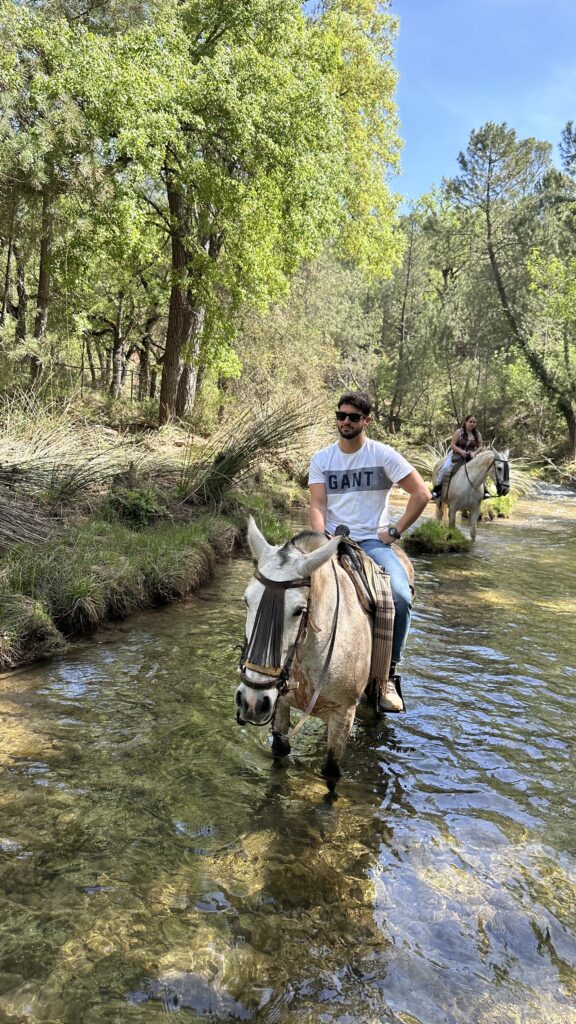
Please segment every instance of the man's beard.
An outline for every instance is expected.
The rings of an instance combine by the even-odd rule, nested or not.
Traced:
[[[363,424],[356,426],[350,425],[348,432],[344,433],[343,431],[344,425],[337,424],[337,428],[339,433],[342,438],[347,439],[353,439],[359,436],[362,432],[364,428]]]

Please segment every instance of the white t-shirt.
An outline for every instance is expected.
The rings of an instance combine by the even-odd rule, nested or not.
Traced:
[[[388,499],[392,484],[413,472],[413,468],[405,458],[388,445],[368,438],[359,450],[350,454],[344,453],[337,442],[315,453],[311,461],[309,471],[309,484],[325,483],[327,498],[326,530],[332,534],[340,523],[349,526],[351,537],[356,540],[365,540],[377,537],[378,529],[388,524]]]

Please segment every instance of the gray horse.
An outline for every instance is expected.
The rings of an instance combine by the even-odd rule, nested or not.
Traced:
[[[436,517],[440,522],[444,517],[447,508],[449,525],[454,527],[457,511],[470,510],[470,539],[474,542],[476,535],[476,526],[484,493],[484,486],[489,476],[495,481],[498,496],[508,495],[510,487],[509,478],[508,448],[501,453],[492,448],[481,452],[470,460],[465,462],[451,474],[447,474],[443,483],[441,497],[437,503]]]
[[[269,545],[250,516],[248,527],[248,543],[257,565],[243,597],[247,606],[246,637],[239,670],[241,681],[235,693],[236,715],[239,724],[272,725],[272,752],[278,757],[290,753],[290,710],[295,709],[320,717],[327,724],[327,754],[321,770],[326,778],[333,780],[341,776],[340,762],[353,725],[357,704],[368,684],[371,664],[372,626],[370,617],[360,604],[353,582],[334,557],[341,538],[327,539],[320,534],[305,530],[280,547]]]

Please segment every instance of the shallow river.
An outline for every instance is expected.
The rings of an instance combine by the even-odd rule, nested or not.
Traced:
[[[164,1022],[168,1011],[184,1023],[239,1019],[274,1024],[567,1024],[576,1020],[576,775],[572,753],[575,725],[576,497],[552,489],[546,496],[523,501],[512,521],[481,525],[474,553],[417,560],[417,600],[403,683],[409,714],[378,723],[362,708],[347,753],[337,801],[330,801],[319,770],[325,746],[322,723],[308,722],[285,766],[273,766],[265,731],[234,724],[235,644],[244,627],[241,596],[251,568],[246,560],[233,560],[202,593],[180,605],[140,615],[77,645],[65,658],[0,678],[0,1022],[72,1024]]]

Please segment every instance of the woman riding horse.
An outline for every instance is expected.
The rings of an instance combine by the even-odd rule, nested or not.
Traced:
[[[469,414],[455,432],[451,440],[449,453],[437,474],[435,483],[431,493],[434,500],[439,500],[441,496],[443,479],[447,471],[451,470],[451,476],[466,462],[470,460],[484,448],[482,437],[477,427],[477,420],[475,414]],[[490,493],[485,488],[484,495],[485,499],[490,497]]]

